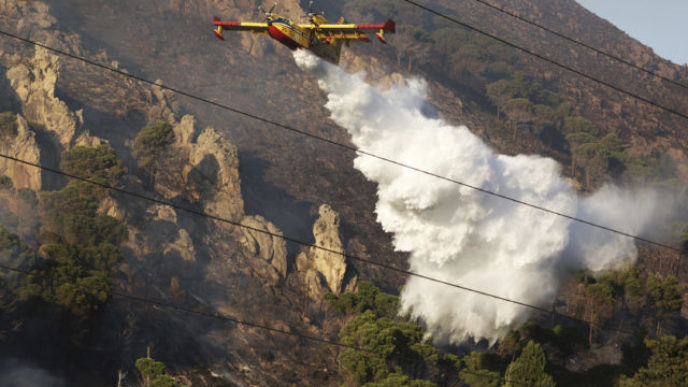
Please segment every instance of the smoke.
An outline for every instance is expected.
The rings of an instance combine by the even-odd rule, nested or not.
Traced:
[[[62,387],[66,385],[62,379],[52,374],[48,371],[42,368],[27,364],[17,359],[11,358],[0,359],[0,369],[1,373],[0,382],[0,387]]]
[[[395,249],[410,253],[410,270],[421,274],[507,298],[547,308],[553,303],[558,287],[559,274],[564,270],[584,268],[599,272],[635,260],[637,252],[632,239],[486,194],[374,158],[359,153],[353,165],[378,185],[377,219],[385,231],[392,233]],[[319,87],[329,95],[326,106],[335,122],[348,130],[355,145],[362,150],[529,203],[605,225],[635,235],[649,227],[648,218],[658,219],[660,208],[668,208],[652,190],[629,192],[607,185],[592,196],[579,198],[567,180],[561,176],[561,167],[554,160],[534,155],[509,156],[497,154],[464,126],[454,126],[439,118],[428,117],[422,113],[427,103],[427,88],[423,80],[411,79],[383,90],[366,83],[364,74],[349,74],[303,51],[295,53],[296,64],[317,77]],[[524,307],[410,276],[402,293],[403,310],[422,320],[436,342],[460,343],[470,338],[494,341],[528,319],[531,311]]]

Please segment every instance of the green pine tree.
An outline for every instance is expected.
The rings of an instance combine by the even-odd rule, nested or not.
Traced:
[[[506,381],[505,387],[512,387],[523,385],[527,385],[535,387],[554,387],[555,384],[551,376],[545,372],[546,358],[541,346],[531,340],[524,348],[519,357],[508,366],[505,377]]]
[[[678,339],[674,336],[662,336],[659,340],[645,339],[645,343],[652,353],[650,358],[646,367],[639,369],[633,377],[622,376],[619,383],[620,387],[641,387],[685,386],[688,382],[688,338]]]
[[[135,365],[141,375],[143,387],[175,387],[179,386],[176,380],[171,376],[167,374],[167,368],[164,363],[155,360],[150,357],[137,359]]]

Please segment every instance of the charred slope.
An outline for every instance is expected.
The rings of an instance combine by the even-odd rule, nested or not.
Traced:
[[[7,138],[2,151],[33,162],[50,161],[50,167],[59,166],[66,151],[108,143],[128,170],[117,184],[126,190],[200,211],[278,235],[282,232],[264,217],[244,213],[238,150],[220,131],[212,128],[201,129],[192,116],[181,114],[172,96],[156,87],[146,87],[83,64],[68,61],[42,50],[3,40],[0,46],[0,66],[8,81],[3,83],[3,108],[11,110],[15,135]],[[112,297],[86,319],[77,319],[65,305],[52,305],[49,298],[37,301],[37,309],[3,290],[2,330],[13,325],[16,329],[0,341],[4,353],[14,353],[17,358],[7,360],[45,368],[71,385],[111,384],[118,368],[130,372],[136,359],[145,355],[146,347],[189,382],[199,383],[280,385],[307,379],[314,385],[341,382],[336,372],[334,351],[306,340],[178,312]],[[126,239],[118,246],[123,258],[111,269],[111,286],[119,292],[163,300],[191,309],[221,313],[288,332],[333,337],[337,326],[323,322],[322,293],[355,287],[355,277],[343,261],[333,269],[339,277],[322,276],[320,271],[328,271],[327,262],[295,272],[295,249],[288,258],[285,240],[254,231],[235,227],[158,204],[115,193],[97,197],[97,207],[88,211],[126,227]],[[47,199],[63,191],[66,178],[52,183],[56,192],[44,192],[46,181],[39,171],[4,165],[2,171],[11,182],[11,193],[2,192],[3,223],[32,243],[31,249],[52,260],[37,225],[46,226],[45,212],[52,211]],[[44,3],[17,3],[11,3],[1,22],[11,30],[31,24],[30,34],[38,39],[58,36],[61,49],[90,55],[76,34],[59,29]],[[169,140],[149,150],[141,148],[140,134],[166,130]],[[327,225],[328,242],[340,250],[338,221]],[[299,222],[313,224],[315,217],[307,215]],[[98,59],[115,66],[104,53]],[[319,227],[309,238],[319,239]]]
[[[100,60],[194,93],[322,136],[346,142],[345,133],[330,121],[315,81],[297,69],[287,49],[259,36],[233,35],[224,43],[213,38],[208,22],[214,13],[224,18],[251,19],[257,4],[252,1],[231,2],[203,0],[146,3],[130,0],[118,2],[69,0],[49,1],[51,14],[4,14],[2,25],[32,38],[83,54],[99,53]],[[274,221],[286,235],[305,236],[323,202],[339,213],[346,251],[405,266],[403,255],[392,252],[390,237],[382,232],[373,217],[375,187],[352,168],[353,154],[230,113],[152,89],[67,59],[60,59],[62,71],[54,94],[73,111],[83,110],[83,128],[111,143],[134,176],[126,186],[178,200],[186,204],[208,204],[184,193],[184,185],[170,180],[152,183],[130,155],[134,139],[139,128],[162,119],[181,126],[183,112],[194,113],[197,122],[186,142],[176,144],[182,172],[185,166],[196,167],[187,154],[205,126],[215,126],[238,147],[240,179],[251,184],[242,193],[268,198],[279,196],[290,209]],[[305,283],[278,276],[271,258],[257,257],[258,238],[233,234],[210,222],[127,203],[128,222],[142,238],[133,240],[116,283],[126,290],[140,290],[151,284],[159,289],[152,294],[169,297],[172,277],[183,271],[184,302],[209,304],[218,310],[250,317],[261,316],[261,322],[291,325],[318,333],[334,332],[310,317],[320,316],[301,287]],[[174,367],[207,366],[220,357],[227,380],[268,384],[279,381],[285,367],[293,368],[292,380],[310,379],[315,385],[325,381],[311,378],[308,369],[319,358],[333,370],[334,356],[329,350],[253,332],[239,333],[215,347],[208,345],[240,330],[205,325],[204,319],[189,323],[169,313],[114,303],[104,313],[122,326],[102,326],[93,343],[117,330],[127,342],[111,341],[109,347],[130,364],[151,341]],[[423,47],[405,47],[403,40],[410,36],[401,30],[388,47],[351,47],[347,60],[350,68],[418,73],[428,79],[439,111],[451,120],[468,124],[499,150],[507,153],[534,152],[550,153],[563,162],[570,162],[567,149],[555,149],[531,134],[514,139],[495,119],[495,108],[481,92],[482,84],[457,81],[430,61],[408,61],[407,52],[420,57],[428,54]],[[579,113],[592,120],[606,132],[618,132],[640,156],[675,149],[681,159],[685,138],[678,133],[686,124],[517,53],[526,75],[547,82]],[[570,33],[657,70],[670,77],[686,76],[683,70],[656,57],[639,44],[580,8],[572,0],[551,4],[544,0],[536,2],[512,2],[505,4],[544,24],[553,23]],[[580,68],[594,70],[606,79],[627,85],[638,76],[579,52],[538,31],[533,31],[471,3],[446,2],[443,9],[465,15],[475,23],[567,62],[574,56]],[[421,25],[431,32],[441,25],[412,8],[391,8],[399,25]],[[322,4],[329,16],[339,8],[350,19],[360,16],[365,22],[387,16],[370,11],[356,13],[357,2]],[[388,289],[396,289],[403,278],[358,264],[358,273]],[[684,103],[667,86],[653,84],[637,91],[678,104]],[[243,198],[249,205],[245,215],[262,215],[270,222],[271,209],[253,198]],[[32,59],[34,49],[11,43],[6,50]],[[302,11],[295,0],[282,4],[285,13],[296,18]],[[182,229],[190,236],[197,262],[189,262],[178,252],[191,250]],[[295,268],[296,248],[285,258],[289,272]],[[265,349],[264,342],[279,340],[276,352]],[[265,184],[254,175],[262,172]],[[203,330],[204,340],[199,344],[198,336]]]

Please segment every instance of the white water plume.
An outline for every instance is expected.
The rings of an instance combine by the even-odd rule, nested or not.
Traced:
[[[392,233],[395,249],[410,253],[410,270],[421,274],[507,298],[546,308],[550,308],[557,292],[559,275],[563,269],[582,268],[601,271],[622,263],[634,263],[637,252],[632,239],[493,196],[371,157],[359,154],[354,161],[355,167],[378,185],[377,219],[385,231]],[[364,74],[350,74],[303,51],[295,53],[296,64],[317,76],[319,87],[327,93],[331,118],[350,133],[353,143],[361,150],[561,213],[579,217],[635,235],[645,229],[651,216],[656,219],[660,208],[652,191],[629,193],[609,185],[587,198],[578,197],[554,160],[534,155],[509,156],[497,154],[464,126],[451,125],[442,119],[428,117],[421,112],[427,103],[425,83],[414,78],[383,91],[366,83]],[[495,341],[514,327],[526,321],[532,312],[529,308],[410,276],[402,294],[402,308],[422,320],[436,341],[458,343],[470,338]]]

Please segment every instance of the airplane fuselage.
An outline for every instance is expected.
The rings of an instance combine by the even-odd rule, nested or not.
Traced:
[[[224,40],[223,30],[240,31],[250,31],[256,34],[265,34],[293,50],[300,48],[308,49],[321,58],[335,64],[339,63],[342,43],[353,41],[371,42],[366,33],[374,33],[379,41],[386,44],[384,36],[385,31],[395,33],[395,23],[390,18],[383,24],[344,24],[344,17],[334,24],[329,24],[322,14],[309,12],[310,24],[297,24],[270,11],[265,13],[266,21],[262,23],[252,22],[239,22],[223,21],[216,17],[212,20],[215,27],[213,32],[217,38]]]
[[[335,64],[339,62],[341,47],[341,42],[330,44],[320,40],[312,29],[305,29],[285,18],[277,18],[268,22],[268,32],[269,36],[293,50],[300,48],[308,49],[318,56]]]

